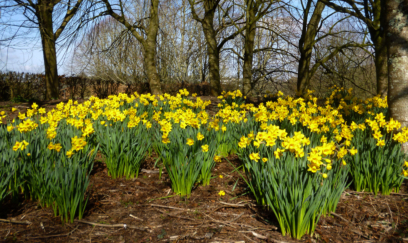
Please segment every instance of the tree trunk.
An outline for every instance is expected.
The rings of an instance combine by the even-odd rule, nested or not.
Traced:
[[[377,95],[379,95],[383,98],[387,96],[388,88],[388,72],[387,55],[386,34],[385,27],[386,23],[385,19],[387,14],[384,6],[380,5],[382,1],[377,0],[372,3],[373,24],[368,26],[369,31],[371,39],[374,45],[375,55],[374,60],[376,69],[376,73]]]
[[[211,95],[216,96],[220,95],[222,90],[221,86],[220,77],[220,59],[219,50],[217,44],[216,33],[214,29],[213,23],[214,17],[214,11],[209,11],[213,6],[210,4],[205,4],[206,12],[202,24],[204,34],[206,39],[209,70],[210,87],[210,91]]]
[[[46,98],[47,100],[59,98],[59,84],[57,68],[57,63],[55,42],[55,38],[53,30],[53,24],[52,17],[53,7],[52,5],[48,6],[45,2],[44,4],[38,5],[37,17],[38,17],[40,33],[42,42],[43,55],[44,59],[45,76],[46,90]]]
[[[388,58],[388,53],[386,41],[386,27],[383,25],[386,25],[386,17],[387,13],[384,1],[382,0],[380,3],[379,7],[375,8],[377,11],[375,15],[379,15],[381,16],[374,19],[380,19],[379,24],[380,25],[377,29],[376,41],[374,41],[375,49],[375,61],[376,71],[377,91],[377,95],[381,95],[383,99],[388,93],[388,62],[387,64]]]
[[[297,90],[300,94],[304,94],[306,90],[309,86],[310,77],[309,79],[311,55],[312,51],[313,50],[303,50],[300,52],[300,56],[298,70]]]
[[[151,0],[150,19],[147,35],[147,38],[144,46],[145,52],[145,58],[146,72],[148,77],[148,81],[150,86],[150,90],[152,94],[158,95],[162,94],[160,79],[157,69],[156,60],[155,61],[156,55],[156,42],[159,26],[159,19],[158,12],[159,0]]]
[[[5,79],[7,86],[8,84],[10,95],[10,100],[12,100],[13,99],[15,95],[14,91],[14,87],[13,83],[14,85],[12,74],[13,73],[9,72],[8,77],[6,75]]]
[[[310,66],[313,48],[315,43],[315,39],[318,31],[319,24],[321,20],[323,11],[326,5],[319,0],[316,5],[313,13],[308,24],[304,24],[301,37],[299,41],[299,46],[300,56],[298,70],[297,91],[303,94],[309,87],[310,83]],[[308,8],[303,20],[304,21],[308,21]],[[309,2],[307,7],[310,8]]]
[[[376,75],[377,91],[377,95],[381,95],[383,99],[386,95],[387,97],[388,85],[388,78],[387,57],[387,50],[384,39],[382,39],[379,44],[375,45],[375,61]]]
[[[390,117],[400,121],[403,127],[408,126],[408,46],[408,0],[388,0],[384,2],[386,10],[386,18],[385,22],[388,54],[388,101]],[[403,150],[407,152],[408,150],[408,142],[403,145]]]
[[[243,75],[243,95],[249,96],[253,88],[252,77],[253,58],[254,48],[254,43],[256,32],[256,26],[255,15],[256,9],[251,6],[248,12],[249,15],[247,19],[245,34],[244,52]]]

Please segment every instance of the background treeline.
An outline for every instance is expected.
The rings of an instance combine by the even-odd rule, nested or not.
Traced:
[[[248,38],[246,33],[245,12],[237,5],[239,1],[220,1],[213,20],[214,30],[217,30],[216,39],[219,55],[219,73],[221,85],[245,91],[245,84],[249,86],[245,93],[251,91],[251,95],[257,96],[281,90],[288,94],[294,95],[297,89],[299,62],[301,58],[299,47],[299,41],[305,28],[301,21],[306,21],[312,16],[316,1],[303,1],[311,5],[308,13],[303,12],[298,8],[274,1],[261,18],[255,22],[255,27],[252,47],[248,47]],[[364,46],[366,34],[363,27],[356,26],[359,20],[348,18],[343,14],[325,9],[322,14],[330,17],[319,21],[319,27],[309,63],[312,72],[307,88],[316,90],[318,96],[325,96],[333,85],[347,88],[354,88],[355,95],[363,98],[375,95],[377,87],[373,51],[370,46]],[[211,83],[210,58],[206,36],[201,23],[195,20],[191,8],[195,5],[187,0],[180,1],[160,1],[159,28],[157,36],[155,61],[161,85]],[[124,84],[144,83],[149,81],[145,59],[145,49],[126,26],[112,16],[107,16],[90,28],[75,51],[71,67],[74,73],[82,72],[91,77],[118,82]],[[126,18],[132,20],[141,19],[144,14],[139,6],[144,6],[145,0],[131,2]],[[321,61],[339,47],[342,47],[339,52],[323,62]],[[248,66],[248,48],[252,48],[252,63]],[[197,6],[198,11],[205,12],[204,6]],[[241,3],[248,6],[248,0]],[[230,39],[223,44],[226,38]],[[255,8],[250,6],[246,9]]]
[[[222,89],[239,89],[246,95],[259,96],[280,90],[290,95],[303,93],[308,89],[314,89],[317,96],[324,97],[333,85],[354,89],[354,95],[363,98],[378,94],[385,96],[388,81],[384,73],[384,42],[382,38],[385,33],[379,20],[381,13],[380,0],[363,2],[351,0],[308,0],[288,1],[254,0],[146,0],[101,0],[97,1],[77,0],[65,5],[58,1],[49,6],[40,1],[27,1],[5,0],[0,7],[4,10],[1,19],[4,23],[17,14],[25,14],[27,18],[19,27],[25,27],[29,30],[38,29],[41,37],[45,64],[44,82],[45,90],[34,93],[44,99],[58,98],[64,89],[57,72],[57,52],[69,46],[74,47],[69,67],[71,75],[81,77],[91,87],[93,80],[131,87],[136,85],[144,92],[146,88],[152,93],[158,94],[168,92],[170,87],[205,86],[203,94],[219,95]],[[17,38],[16,34],[2,41],[8,41]],[[86,91],[80,91],[79,97],[86,96]],[[9,97],[16,96],[10,92]],[[41,8],[49,10],[44,12]]]
[[[45,75],[41,74],[10,72],[0,72],[0,101],[7,101],[9,100],[17,102],[34,101],[41,101],[45,100],[46,94],[45,79]],[[91,95],[95,95],[104,98],[109,95],[118,93],[119,83],[112,81],[104,81],[93,78],[88,78],[84,76],[72,76],[68,77],[64,76],[58,76],[59,82],[60,97],[64,99],[76,99],[88,97]]]
[[[116,81],[112,79],[105,79],[83,76],[58,76],[60,87],[60,99],[84,99],[88,98],[92,95],[101,98],[106,98],[110,95],[116,95],[120,92],[126,93],[130,95],[135,92],[142,94],[150,92],[149,82],[129,82],[125,83]],[[45,75],[41,74],[18,72],[0,72],[0,101],[28,102],[37,101],[42,101],[46,100]],[[205,96],[210,94],[210,86],[206,83],[200,83],[196,84],[176,82],[177,83],[162,84],[162,90],[167,93],[174,95],[181,89],[187,89],[191,94],[196,93],[201,96]],[[223,90],[234,90],[235,86],[226,84],[228,85],[222,85]]]

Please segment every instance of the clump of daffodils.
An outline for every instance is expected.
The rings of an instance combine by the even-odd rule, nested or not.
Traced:
[[[86,145],[88,143],[84,140],[86,139],[83,137],[78,138],[76,135],[75,137],[71,138],[71,150],[67,151],[66,154],[68,158],[72,158],[71,157],[74,153],[75,152],[82,150]],[[55,148],[55,145],[54,146]]]
[[[16,141],[15,145],[13,146],[13,150],[16,151],[20,149],[21,150],[25,150],[26,148],[29,144],[27,141],[23,140],[22,142]]]

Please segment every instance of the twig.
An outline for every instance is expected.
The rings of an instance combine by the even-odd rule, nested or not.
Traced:
[[[236,204],[240,204],[250,202],[254,202],[254,200],[244,200],[239,202]]]
[[[95,228],[94,226],[89,234],[89,239],[90,243],[92,243],[92,234]]]
[[[330,214],[335,216],[341,219],[346,222],[351,223],[351,222],[340,215],[333,212],[330,213]]]
[[[181,240],[187,238],[187,237],[192,238],[198,233],[196,232],[195,232],[191,234],[179,235],[171,236],[169,237],[170,241]]]
[[[77,225],[76,228],[75,228],[71,231],[65,234],[51,235],[45,236],[33,237],[29,237],[27,238],[33,239],[48,238],[58,237],[62,237],[71,235],[74,231],[78,229],[79,225]]]
[[[218,220],[215,219],[210,216],[211,215],[204,214],[205,216],[209,218],[213,221],[219,223],[225,224],[231,227],[236,229],[236,227],[231,224],[235,224],[234,223],[226,222]]]
[[[141,169],[141,173],[142,172],[150,174],[156,174],[160,173],[160,170],[153,170]],[[167,173],[164,171],[162,171],[162,174]]]
[[[240,218],[243,214],[244,216],[244,213],[242,213],[235,218],[229,221],[229,222],[233,222]]]
[[[140,221],[144,221],[144,220],[137,217],[131,214],[129,214],[129,216]]]
[[[397,223],[396,221],[395,227],[397,227],[399,223],[399,216],[400,214],[399,209],[396,203],[397,202],[394,202],[396,206],[397,210]]]
[[[373,206],[371,196],[370,199],[370,203],[372,207],[373,207],[376,212],[377,212],[376,208]]]
[[[268,240],[274,243],[289,243],[285,241],[274,240],[276,239],[269,238]]]
[[[389,206],[388,202],[387,201],[388,210],[389,208],[391,222],[395,221],[393,219],[392,212]]]
[[[103,227],[114,228],[128,228],[135,229],[143,231],[152,232],[146,227],[140,227],[124,224],[102,224],[86,221],[80,220],[76,220],[76,222],[83,223],[83,224],[87,224],[95,226]]]
[[[214,238],[215,241],[211,241],[210,243],[223,243],[227,242],[240,243],[245,243],[245,241],[239,241],[227,239],[221,238]]]
[[[151,206],[165,208],[178,210],[189,211],[194,211],[190,209],[179,208],[170,206],[159,205],[155,204],[148,204]]]
[[[352,191],[347,191],[344,193],[353,194],[369,194],[367,195],[371,194],[373,195],[375,194],[371,192],[367,192],[361,191],[362,192]]]
[[[173,217],[186,220],[197,221],[194,219],[188,218],[174,215],[170,214],[158,209],[155,209],[164,215],[171,217]]]
[[[250,241],[253,242],[257,242],[255,241],[243,233],[238,233],[240,234]]]
[[[218,202],[220,203],[228,206],[235,207],[244,207],[248,204],[241,204],[243,205],[239,204],[233,204],[220,201]]]
[[[222,173],[222,174],[228,177],[234,177],[230,175],[223,172]]]
[[[356,230],[350,229],[350,231],[367,239],[369,239],[369,237],[360,232]]]
[[[6,240],[11,231],[10,229],[9,229],[5,237],[4,236],[4,240]]]
[[[169,206],[160,205],[154,204],[146,204],[150,206],[164,208],[177,210],[188,211],[192,212],[195,211],[195,210],[180,208]],[[218,215],[229,216],[239,216],[239,214],[228,213],[214,212],[215,213],[220,214]],[[215,209],[218,210],[219,208]],[[219,207],[221,208],[223,207]]]
[[[159,200],[169,198],[176,196],[178,195],[176,194],[168,196],[168,193],[166,196],[162,197],[149,199],[148,202],[151,202],[155,200]],[[169,193],[170,191],[172,189],[169,189]]]
[[[236,217],[240,215],[238,214],[228,213],[214,212],[215,213],[222,216],[236,216]]]
[[[114,219],[111,215],[105,212],[101,207],[102,206],[98,206],[99,211],[100,210],[108,216],[113,219]]]
[[[225,205],[220,206],[216,208],[212,211],[211,212],[210,214],[215,213],[219,213],[217,212],[216,211],[222,208],[229,207],[240,207],[253,206],[250,204],[242,204],[244,205],[238,204],[234,204],[223,202],[218,202]]]
[[[258,234],[253,231],[251,232],[253,236],[256,236],[254,237],[261,239],[265,239],[263,240],[267,239],[267,237],[260,234]]]
[[[17,221],[4,219],[0,219],[0,222],[8,223],[17,224],[24,224],[28,225],[32,223],[28,221]]]
[[[236,223],[225,221],[223,221],[217,220],[211,217],[211,216],[204,213],[202,213],[213,221],[219,223],[227,225],[233,228],[236,228],[236,226],[243,227],[245,227],[250,228],[254,230],[255,228],[255,227],[248,225],[240,223]],[[275,226],[274,229],[277,229]],[[272,229],[267,229],[270,230]],[[260,229],[259,227],[258,229]]]

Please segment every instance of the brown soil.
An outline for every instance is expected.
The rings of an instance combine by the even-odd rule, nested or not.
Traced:
[[[51,208],[41,208],[37,202],[22,199],[17,202],[6,201],[0,208],[0,219],[15,221],[12,223],[0,223],[0,242],[164,242],[168,241],[189,242],[298,242],[282,235],[272,212],[258,206],[248,190],[242,178],[226,160],[216,165],[210,187],[195,187],[190,198],[184,198],[173,195],[169,178],[165,172],[159,179],[158,169],[153,167],[157,157],[154,153],[144,164],[138,178],[130,180],[120,179],[113,180],[109,177],[101,155],[97,156],[91,179],[91,185],[88,190],[89,201],[83,220],[62,224],[60,218],[55,217]],[[400,192],[387,196],[377,196],[367,193],[359,193],[349,190],[343,193],[335,214],[320,219],[313,236],[303,236],[302,242],[404,242],[408,240],[408,185],[404,184]],[[235,155],[228,158],[236,168],[241,163]],[[2,102],[0,109],[10,111],[12,107]],[[52,109],[59,101],[54,104],[42,104],[48,109]],[[218,194],[222,189],[227,194],[221,198]],[[214,100],[211,110],[215,112],[217,108]],[[96,227],[88,223],[98,223]]]
[[[15,221],[29,221],[31,224],[0,223],[0,241],[11,242],[134,242],[162,242],[166,241],[195,242],[257,242],[261,241],[274,242],[296,242],[289,237],[283,237],[279,230],[277,222],[272,213],[256,205],[241,177],[227,161],[217,164],[214,170],[211,185],[206,187],[198,187],[194,189],[190,198],[183,198],[172,194],[170,182],[166,172],[159,178],[158,169],[154,167],[155,155],[146,161],[138,178],[131,180],[119,179],[113,180],[107,174],[106,166],[101,162],[102,158],[98,156],[91,178],[91,185],[88,191],[90,197],[84,219],[73,223],[62,224],[60,218],[54,216],[51,208],[42,208],[35,202],[27,200],[15,203],[7,201],[0,210],[0,218]],[[309,242],[401,242],[408,236],[408,194],[404,193],[408,185],[404,185],[401,193],[388,196],[376,196],[365,193],[358,193],[348,190],[344,192],[335,214],[320,219],[315,234],[311,236],[304,236],[302,241]],[[241,163],[234,155],[228,158],[236,167]],[[222,189],[227,194],[221,198],[218,194]],[[97,227],[84,222],[98,223]]]

